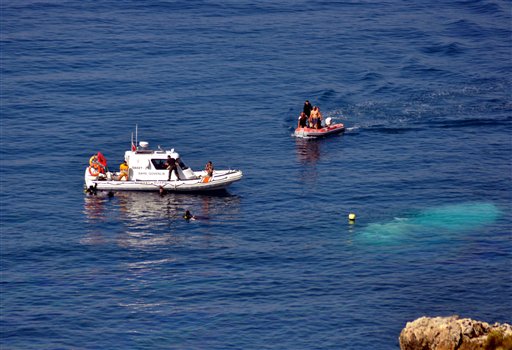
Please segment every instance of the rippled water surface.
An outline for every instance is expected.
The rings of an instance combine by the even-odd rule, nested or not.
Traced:
[[[0,348],[15,349],[398,349],[398,335],[407,322],[421,316],[458,315],[490,322],[512,322],[511,232],[511,89],[512,78],[511,3],[489,0],[414,3],[403,1],[157,1],[1,1],[1,169],[1,283]],[[136,193],[90,196],[83,195],[83,172],[92,153],[103,151],[113,169],[121,162],[137,123],[140,140],[178,150],[189,167],[201,170],[209,159],[219,168],[243,169],[244,179],[215,195]],[[294,139],[291,135],[305,98],[320,106],[323,114],[347,125],[346,133],[321,140]],[[199,218],[186,223],[181,215],[188,209]],[[346,219],[351,211],[358,216],[353,224]]]

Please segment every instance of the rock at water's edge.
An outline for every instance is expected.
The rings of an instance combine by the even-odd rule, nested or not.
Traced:
[[[426,317],[422,317],[412,322],[408,322],[406,326],[402,331],[399,338],[400,350],[507,350],[512,350],[512,327],[508,324],[501,324],[497,323],[493,325],[486,323],[465,318],[461,319],[457,316],[450,316],[448,317],[438,317],[432,318]]]

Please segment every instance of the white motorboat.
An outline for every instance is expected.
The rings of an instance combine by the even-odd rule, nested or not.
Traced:
[[[126,162],[123,169],[118,172],[109,172],[106,158],[99,152],[91,157],[84,176],[86,190],[93,191],[155,191],[190,192],[210,191],[224,189],[231,184],[241,179],[243,175],[241,170],[213,170],[213,174],[209,174],[205,171],[194,171],[183,163],[180,156],[174,149],[162,150],[159,146],[157,150],[150,150],[148,142],[141,141],[137,147],[132,143],[132,149],[125,152],[124,158]],[[174,170],[170,173],[167,161],[170,156],[175,161],[178,178]]]

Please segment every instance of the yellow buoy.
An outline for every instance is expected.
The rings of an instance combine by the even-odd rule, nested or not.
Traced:
[[[355,221],[356,217],[357,216],[353,213],[349,213],[348,217],[349,221]]]

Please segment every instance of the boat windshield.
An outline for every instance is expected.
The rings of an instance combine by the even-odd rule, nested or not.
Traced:
[[[186,169],[188,168],[185,164],[181,159],[182,158],[178,158],[178,163],[181,169]]]
[[[167,159],[151,159],[151,161],[154,166],[156,170],[163,170],[167,169],[166,160]],[[178,162],[178,163],[181,169],[186,169],[188,168],[179,157]]]
[[[151,161],[154,166],[156,170],[164,170],[167,168],[166,163],[166,159],[151,159]]]

